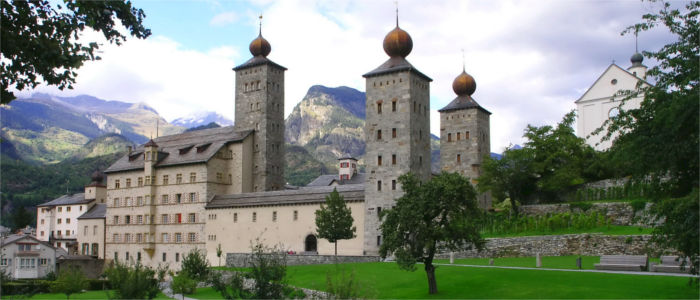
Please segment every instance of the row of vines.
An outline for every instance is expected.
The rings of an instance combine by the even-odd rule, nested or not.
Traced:
[[[572,230],[591,229],[604,226],[609,226],[611,222],[604,213],[599,212],[581,213],[575,213],[567,212],[535,216],[529,216],[525,215],[513,216],[507,213],[495,213],[487,214],[482,229],[482,234],[491,235],[516,234],[526,232],[539,232],[543,233],[554,232],[565,230]]]

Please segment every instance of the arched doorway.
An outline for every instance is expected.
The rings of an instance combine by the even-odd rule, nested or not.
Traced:
[[[317,252],[317,239],[314,235],[310,234],[305,238],[305,251],[308,252]]]

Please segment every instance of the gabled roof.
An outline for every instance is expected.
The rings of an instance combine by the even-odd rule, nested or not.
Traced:
[[[363,75],[363,77],[367,78],[395,72],[406,71],[413,72],[428,81],[432,81],[433,80],[418,70],[408,62],[405,58],[399,56],[397,57],[393,57],[389,59],[381,65],[375,69]]]
[[[106,204],[101,203],[97,203],[99,204],[96,204],[89,210],[82,215],[77,218],[78,219],[104,219],[106,215]]]
[[[486,113],[490,115],[491,113],[487,110],[480,106],[471,96],[467,95],[463,95],[457,97],[453,100],[446,106],[437,112],[446,112],[455,110],[468,109],[479,109]]]
[[[366,177],[366,173],[358,173],[353,175],[351,179],[345,180],[340,180],[338,175],[328,174],[330,175],[321,175],[308,184],[307,183],[307,187],[330,186],[335,180],[339,185],[358,184],[364,184]]]
[[[29,239],[30,241],[34,243],[38,243],[51,248],[56,249],[54,247],[47,243],[43,241],[38,240],[37,238],[31,235],[19,234],[12,234],[14,235],[10,235],[5,238],[1,240],[0,245],[1,243],[3,247],[4,246],[19,242],[25,239]]]
[[[331,186],[306,188],[295,190],[287,190],[249,193],[225,195],[216,195],[206,206],[207,209],[246,207],[279,205],[308,204],[324,203],[326,195],[327,197],[335,187],[346,202],[364,201],[364,184],[354,184],[352,185]]]
[[[233,126],[208,129],[186,132],[178,134],[160,137],[153,140],[159,145],[158,152],[158,159],[154,167],[159,167],[198,163],[203,163],[208,161],[225,145],[229,143],[242,141],[253,132],[252,130],[242,131],[236,131]],[[103,172],[107,173],[143,169],[144,167],[144,158],[142,154],[144,150],[144,145],[136,147],[133,152],[122,157]],[[181,154],[179,150],[193,145],[201,148],[196,151],[191,150]]]
[[[288,69],[274,62],[263,56],[260,55],[258,56],[253,57],[244,63],[240,65],[233,68],[234,71],[237,71],[243,69],[260,65],[268,64],[281,69],[286,70]]]
[[[598,83],[604,76],[607,73],[613,68],[619,69],[619,70],[637,80],[641,81],[646,84],[650,86],[652,86],[652,84],[651,84],[645,80],[636,76],[627,70],[626,70],[614,63],[613,63],[607,67],[605,71],[601,73],[601,74],[588,89],[584,92],[580,98],[575,101],[575,103],[577,103],[586,97],[586,96]]]
[[[76,194],[68,195],[64,195],[60,197],[45,203],[37,205],[37,207],[55,206],[64,205],[73,205],[86,204],[95,200],[93,199],[85,199],[85,193],[78,193]]]

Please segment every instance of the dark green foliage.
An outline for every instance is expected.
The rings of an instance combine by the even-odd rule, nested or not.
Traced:
[[[67,299],[70,299],[70,295],[73,294],[78,293],[88,288],[89,285],[88,280],[79,268],[75,267],[61,270],[56,281],[51,284],[51,291],[55,293],[61,293],[65,294]]]
[[[435,267],[432,263],[438,247],[449,250],[460,250],[474,247],[481,249],[485,243],[479,232],[479,221],[482,217],[482,213],[476,203],[476,192],[468,179],[456,173],[448,173],[444,172],[421,184],[418,178],[410,173],[402,175],[398,179],[405,194],[398,199],[395,207],[386,211],[381,226],[383,241],[380,247],[380,255],[384,257],[393,254],[400,268],[405,270],[414,271],[416,262],[423,262],[428,280],[428,294],[437,294],[437,285],[435,275]]]
[[[88,279],[88,287],[85,289],[92,291],[99,290],[103,290],[110,289],[109,281],[105,279]]]
[[[642,87],[637,91],[627,91],[618,96],[623,102],[642,93],[644,98],[639,109],[621,110],[619,116],[610,120],[598,130],[608,129],[606,138],[611,139],[618,133],[622,133],[615,140],[611,151],[611,162],[621,175],[631,175],[636,180],[643,181],[650,180],[652,187],[651,191],[657,198],[685,196],[693,189],[698,187],[700,176],[698,167],[700,154],[699,133],[700,100],[698,102],[700,75],[700,28],[699,24],[700,2],[691,1],[683,5],[685,9],[672,9],[669,3],[663,3],[663,9],[656,13],[650,13],[643,16],[644,22],[629,27],[623,34],[644,31],[654,27],[665,26],[677,39],[654,52],[645,52],[644,55],[658,61],[659,64],[649,69],[647,79],[656,84],[648,87]],[[658,188],[663,184],[666,188]]]
[[[682,256],[688,257],[689,261],[686,262],[686,266],[689,267],[692,274],[697,274],[700,269],[700,260],[699,256],[700,230],[698,226],[700,223],[700,202],[699,191],[696,189],[684,197],[678,198],[670,198],[660,201],[653,207],[652,211],[658,220],[665,220],[656,225],[653,232],[652,241],[662,246],[675,249],[681,252]]]
[[[505,213],[487,213],[482,229],[482,234],[493,235],[501,235],[516,234],[524,232],[538,232],[544,234],[569,229],[591,229],[603,226],[610,226],[610,221],[604,213],[595,211],[587,213],[564,213],[550,214],[538,216],[530,216],[522,215],[516,216]]]
[[[159,287],[159,283],[155,276],[156,272],[149,267],[140,264],[130,265],[116,261],[104,272],[111,287],[115,290],[109,293],[109,299],[152,299],[160,292]]]
[[[629,203],[635,213],[639,211],[640,211],[644,210],[648,202],[649,201],[643,200],[636,200],[629,202]]]
[[[171,288],[174,293],[183,295],[190,294],[194,293],[196,289],[197,285],[197,280],[193,279],[186,271],[181,271],[180,273],[172,277]]]
[[[193,249],[184,256],[181,267],[182,272],[187,273],[189,277],[198,281],[202,282],[207,280],[210,271],[209,268],[209,264],[206,258],[206,255],[204,251],[199,249]]]
[[[48,1],[16,1],[2,0],[2,43],[2,56],[11,62],[1,62],[1,103],[8,103],[15,98],[10,88],[19,90],[36,87],[42,80],[61,89],[67,88],[71,89],[77,75],[75,70],[82,66],[84,61],[99,60],[95,52],[100,48],[96,41],[85,43],[76,37],[87,28],[102,33],[110,43],[120,44],[127,38],[120,31],[116,21],[123,25],[131,35],[140,38],[147,38],[152,32],[141,25],[145,16],[144,11],[132,7],[130,1],[66,1],[66,3],[58,4]]]
[[[243,274],[239,272],[232,272],[231,276],[228,280],[224,280],[222,274],[218,272],[214,272],[210,278],[210,282],[214,290],[220,293],[223,299],[251,299],[251,294],[244,287],[244,282],[245,278]]]
[[[3,295],[17,295],[29,298],[38,293],[46,293],[50,292],[51,288],[51,281],[43,280],[28,280],[6,281],[4,280],[0,283],[2,284],[1,288]]]
[[[350,208],[346,204],[344,199],[335,188],[330,194],[325,197],[326,203],[320,205],[320,209],[316,210],[315,215],[315,221],[318,237],[326,239],[330,242],[335,244],[335,255],[337,255],[337,240],[350,239],[355,237],[356,228],[353,224],[353,219]]]
[[[571,202],[573,203],[569,203],[569,207],[572,212],[576,209],[580,209],[581,211],[585,212],[592,208],[593,206],[593,204],[592,203],[582,202]]]

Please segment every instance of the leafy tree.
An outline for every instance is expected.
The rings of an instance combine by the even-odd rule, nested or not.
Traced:
[[[219,260],[219,266],[221,266],[221,261],[222,251],[220,242],[217,246],[216,250],[216,254]]]
[[[52,292],[57,293],[62,293],[66,295],[67,299],[70,299],[71,294],[79,293],[84,290],[88,288],[88,280],[79,268],[74,267],[61,270],[56,281],[52,283],[51,288]]]
[[[684,260],[685,266],[689,268],[692,274],[697,274],[700,267],[699,249],[700,247],[700,230],[698,230],[698,224],[700,224],[700,204],[699,191],[696,189],[686,196],[679,198],[669,198],[659,202],[654,206],[653,211],[658,218],[657,220],[658,224],[653,231],[652,241],[658,244],[679,250],[683,257],[689,260]]]
[[[197,285],[197,281],[190,276],[186,271],[181,271],[180,273],[172,277],[171,287],[172,291],[176,294],[181,294],[183,300],[185,294],[191,294],[195,292]]]
[[[115,290],[109,294],[109,299],[153,299],[159,292],[159,282],[156,278],[156,271],[149,267],[144,266],[137,262],[135,265],[128,265],[115,260],[105,272],[110,285]]]
[[[393,253],[400,268],[405,270],[414,271],[416,262],[422,262],[428,279],[429,294],[438,293],[433,260],[438,249],[458,250],[475,247],[480,250],[483,246],[484,242],[479,233],[479,223],[482,213],[477,204],[476,197],[476,191],[466,178],[456,173],[448,173],[444,172],[421,184],[416,176],[410,173],[402,175],[398,178],[404,192],[403,196],[397,199],[396,207],[386,211],[381,228],[384,240],[380,247],[380,256],[385,257]]]
[[[187,253],[182,262],[182,272],[186,272],[190,277],[201,282],[207,280],[207,276],[209,275],[209,264],[206,258],[204,251],[197,249],[193,249]]]
[[[353,219],[350,208],[346,204],[343,197],[338,192],[335,188],[329,195],[325,197],[327,203],[320,205],[320,209],[315,212],[316,217],[315,221],[319,238],[327,239],[330,242],[335,244],[335,254],[337,257],[337,244],[338,240],[347,239],[351,239],[355,237],[356,228],[353,224]]]
[[[517,217],[518,211],[518,207],[517,203],[525,204],[530,202],[537,188],[537,179],[533,170],[529,149],[523,149],[507,148],[500,159],[496,159],[488,157],[484,160],[483,167],[483,172],[479,179],[478,186],[480,191],[484,192],[488,191],[492,191],[492,196],[499,201],[509,198],[511,210]]]
[[[2,59],[0,63],[1,77],[0,103],[6,104],[16,98],[9,88],[20,90],[36,87],[42,80],[61,89],[67,88],[71,89],[77,75],[75,70],[82,66],[85,61],[100,60],[96,53],[100,45],[96,42],[84,42],[80,39],[84,30],[89,29],[102,33],[107,41],[119,45],[126,40],[126,36],[120,32],[116,20],[127,29],[132,36],[143,39],[151,35],[151,31],[142,25],[145,15],[141,9],[133,8],[130,1],[94,1],[64,0],[64,4],[43,0],[19,1],[1,0],[2,17],[1,36]]]
[[[664,26],[678,39],[654,52],[645,52],[644,55],[657,60],[659,64],[649,69],[646,77],[656,84],[625,92],[620,97],[625,101],[641,93],[645,96],[638,109],[621,110],[618,116],[606,122],[607,128],[605,139],[611,139],[619,133],[610,150],[612,160],[624,175],[631,175],[638,180],[651,179],[652,184],[658,187],[660,182],[665,181],[667,187],[665,191],[657,188],[656,191],[664,194],[668,192],[675,197],[687,195],[691,190],[698,187],[699,175],[699,128],[700,102],[698,98],[700,91],[698,87],[700,68],[700,28],[698,24],[700,2],[692,1],[685,5],[685,10],[671,9],[670,3],[663,3],[663,8],[657,13],[643,15],[644,22],[629,27],[623,34],[647,30],[653,27]]]

